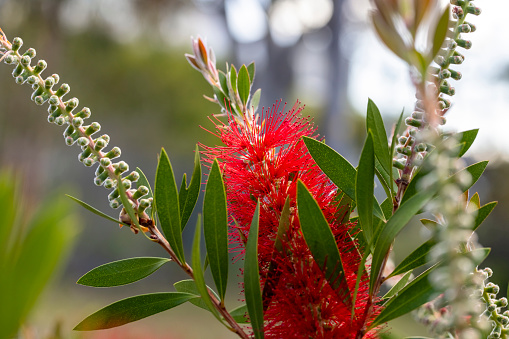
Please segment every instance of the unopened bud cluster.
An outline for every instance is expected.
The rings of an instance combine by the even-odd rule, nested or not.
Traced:
[[[482,283],[480,288],[477,292],[477,297],[482,299],[485,304],[485,310],[478,321],[488,320],[491,326],[489,329],[491,331],[487,339],[501,338],[505,339],[509,338],[509,310],[502,311],[508,306],[508,301],[506,297],[498,298],[496,297],[500,290],[499,286],[487,280],[492,276],[493,272],[489,267],[482,270],[478,270],[476,274],[481,277]]]
[[[135,171],[122,178],[129,170],[128,164],[123,161],[112,162],[122,154],[120,148],[114,147],[108,151],[105,150],[110,142],[110,138],[107,134],[97,135],[101,128],[100,123],[94,122],[86,125],[85,121],[92,115],[90,109],[85,107],[78,111],[79,102],[78,98],[63,99],[70,91],[70,86],[64,83],[59,86],[60,78],[58,74],[54,74],[44,79],[40,76],[47,66],[45,60],[40,60],[34,65],[30,65],[37,54],[34,48],[27,49],[22,55],[19,51],[23,44],[22,38],[14,38],[11,44],[2,33],[0,37],[0,43],[3,50],[3,61],[7,64],[15,66],[12,74],[18,84],[29,84],[34,91],[30,99],[38,105],[48,104],[48,122],[61,126],[66,126],[63,134],[65,142],[69,146],[77,144],[81,151],[78,156],[78,160],[88,167],[98,164],[95,174],[94,184],[102,186],[112,191],[108,196],[111,207],[116,209],[122,206],[118,188],[119,181],[126,188],[128,200],[139,216],[143,214],[145,209],[151,205],[151,201],[147,199],[138,200],[148,194],[148,188],[141,186],[136,189],[131,187],[133,182],[137,181],[140,175]]]

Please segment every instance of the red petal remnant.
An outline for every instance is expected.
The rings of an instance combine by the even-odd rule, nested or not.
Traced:
[[[302,180],[320,206],[335,236],[342,259],[349,290],[354,291],[358,266],[361,259],[349,234],[355,224],[343,221],[336,198],[339,190],[318,167],[307,150],[302,136],[317,138],[316,129],[308,119],[299,115],[304,108],[297,103],[288,111],[278,103],[259,115],[248,114],[241,119],[228,114],[228,124],[215,120],[216,132],[225,146],[205,147],[205,161],[210,164],[216,157],[221,168],[226,187],[229,214],[231,223],[230,242],[237,259],[243,255],[245,243],[257,201],[260,200],[259,255],[258,259],[262,284],[270,288],[264,288],[265,338],[356,338],[357,332],[367,323],[364,317],[369,291],[367,277],[362,278],[355,306],[355,317],[351,321],[351,308],[342,301],[341,293],[333,289],[312,257],[300,230],[296,202],[296,187],[298,179]],[[290,224],[287,239],[284,243],[285,253],[274,253],[274,244],[277,234],[280,216],[288,196],[290,200]],[[372,331],[363,338],[376,338],[376,332]]]

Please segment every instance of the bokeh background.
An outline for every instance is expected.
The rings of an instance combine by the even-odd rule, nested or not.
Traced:
[[[297,99],[306,104],[305,114],[312,116],[325,140],[354,164],[358,161],[359,147],[365,138],[364,115],[368,97],[377,103],[386,121],[388,130],[403,108],[408,115],[413,107],[414,95],[406,66],[380,44],[369,25],[369,0],[0,0],[0,26],[10,38],[21,35],[27,47],[36,47],[39,57],[48,61],[47,75],[57,72],[72,87],[69,96],[78,96],[81,106],[91,107],[93,120],[101,123],[103,132],[111,136],[111,145],[123,148],[122,158],[133,168],[140,167],[153,182],[158,153],[163,146],[171,157],[177,178],[192,170],[193,152],[196,142],[214,146],[219,141],[206,130],[213,127],[208,118],[218,112],[217,106],[205,100],[202,95],[213,95],[208,85],[187,63],[182,54],[191,51],[190,37],[202,36],[215,51],[220,69],[227,62],[239,65],[256,61],[255,88],[263,88],[261,105],[268,107],[279,99],[292,105]],[[112,289],[96,289],[75,285],[76,280],[93,267],[110,261],[137,256],[165,256],[159,247],[80,208],[82,227],[72,253],[34,311],[22,335],[28,338],[169,338],[234,338],[206,312],[189,306],[183,306],[120,329],[81,334],[71,332],[71,328],[87,315],[113,301],[136,294],[168,290],[173,283],[186,277],[168,264],[151,277],[136,284]],[[480,193],[482,204],[497,199],[500,204],[479,230],[480,243],[493,249],[485,264],[495,270],[494,280],[505,292],[509,278],[507,266],[509,233],[509,156],[506,112],[509,108],[509,45],[503,36],[505,15],[509,10],[509,2],[502,0],[479,3],[484,14],[470,18],[478,30],[467,37],[473,41],[473,49],[465,51],[466,61],[456,68],[465,74],[462,80],[453,84],[458,94],[453,99],[454,106],[448,114],[447,128],[454,130],[480,129],[477,142],[467,154],[469,163],[489,159],[490,164],[484,176],[473,188]],[[23,180],[28,205],[35,207],[52,192],[63,190],[114,216],[119,212],[109,209],[106,190],[92,185],[94,173],[77,162],[78,147],[65,147],[62,135],[63,129],[46,123],[46,111],[29,100],[30,88],[16,85],[10,74],[11,67],[0,65],[0,167],[14,168]],[[396,262],[425,240],[427,235],[416,221],[402,233],[396,244]],[[395,322],[393,332],[398,335],[425,334],[408,318]],[[238,303],[240,289],[234,290],[229,300],[232,307]],[[231,285],[237,287],[239,269],[232,269]],[[192,227],[184,233],[189,245]]]

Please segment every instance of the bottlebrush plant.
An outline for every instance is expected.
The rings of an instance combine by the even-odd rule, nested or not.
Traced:
[[[191,66],[200,72],[212,87],[211,101],[219,105],[221,113],[211,118],[214,126],[209,130],[222,142],[222,146],[198,145],[195,152],[195,165],[189,184],[185,174],[178,188],[169,158],[164,149],[160,153],[153,190],[140,168],[125,176],[130,167],[123,161],[113,162],[121,155],[118,146],[106,151],[110,139],[108,135],[94,136],[100,129],[98,122],[84,123],[92,115],[88,108],[78,109],[78,98],[63,99],[70,89],[65,83],[56,88],[60,78],[56,73],[44,79],[41,75],[47,64],[42,60],[31,66],[36,51],[31,48],[21,53],[22,39],[16,38],[11,42],[1,33],[2,61],[14,67],[13,75],[19,84],[29,83],[34,91],[31,98],[38,105],[48,104],[48,122],[64,127],[65,144],[80,146],[79,160],[88,168],[97,164],[94,183],[109,190],[110,207],[121,210],[118,220],[75,198],[71,198],[91,211],[121,225],[127,226],[163,248],[168,257],[131,258],[102,265],[85,274],[77,283],[88,286],[109,287],[128,284],[143,279],[168,262],[173,262],[189,275],[189,279],[174,283],[175,291],[140,295],[115,302],[91,315],[74,328],[78,331],[99,330],[123,325],[189,302],[210,312],[227,328],[242,338],[376,338],[389,332],[387,322],[412,311],[438,338],[508,338],[509,317],[506,298],[497,298],[499,287],[487,281],[493,271],[478,267],[488,254],[490,249],[480,247],[472,235],[494,208],[495,202],[481,205],[478,193],[469,196],[469,188],[479,179],[488,163],[484,161],[465,167],[461,158],[474,142],[478,130],[450,133],[441,130],[455,90],[449,82],[462,77],[453,67],[466,59],[457,49],[468,49],[473,45],[462,36],[476,29],[465,17],[481,13],[471,0],[453,0],[446,6],[435,0],[375,0],[371,18],[377,34],[388,48],[408,64],[416,92],[415,108],[410,117],[400,116],[391,135],[387,134],[380,112],[374,102],[368,101],[366,120],[367,135],[356,167],[324,142],[309,119],[301,115],[302,107],[299,102],[290,108],[278,101],[269,109],[258,109],[261,90],[252,91],[256,65],[227,65],[225,71],[217,69],[214,53],[201,38],[192,40],[193,53],[185,55]],[[387,265],[397,235],[413,217],[426,211],[437,219],[420,219],[433,235],[392,270]],[[245,304],[235,309],[228,308],[224,299],[228,289],[229,253],[244,260],[243,281]],[[208,170],[203,207],[196,226],[191,258],[185,258],[182,235],[200,193],[202,170],[200,160]],[[375,177],[385,191],[386,199],[380,203],[374,196]],[[397,282],[386,294],[380,294],[385,283],[396,276]],[[203,228],[207,255],[203,262],[200,240]],[[213,279],[213,288],[206,285],[204,272],[209,268]]]

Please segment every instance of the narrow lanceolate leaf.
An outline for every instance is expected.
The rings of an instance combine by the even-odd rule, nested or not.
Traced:
[[[370,289],[370,295],[373,291],[373,288],[381,269],[382,263],[389,249],[397,234],[407,225],[410,220],[420,209],[424,207],[427,202],[435,195],[439,188],[438,185],[427,190],[422,190],[402,205],[400,207],[388,221],[384,228],[379,235],[376,243],[371,266]]]
[[[252,62],[247,66],[247,68],[249,75],[250,83],[253,84],[255,76],[255,64],[256,63]]]
[[[356,197],[357,207],[361,228],[368,243],[371,242],[374,233],[373,226],[373,204],[374,182],[374,168],[375,164],[373,138],[371,131],[369,129],[366,140],[362,150],[356,177]]]
[[[438,266],[434,266],[421,274],[405,287],[394,297],[385,304],[383,309],[370,326],[370,328],[373,328],[388,321],[408,313],[432,299],[433,294],[438,294],[431,285],[428,278],[429,273],[433,271]]]
[[[390,277],[405,273],[423,265],[424,265],[428,262],[427,258],[430,251],[436,244],[436,240],[430,239],[415,250],[400,263],[389,276]]]
[[[226,196],[224,184],[217,160],[215,159],[211,168],[205,190],[204,203],[203,209],[205,241],[212,275],[221,300],[224,300],[226,290],[229,264],[228,253],[228,223],[226,201]]]
[[[339,189],[343,192],[351,199],[355,201],[356,197],[355,190],[356,190],[355,185],[357,172],[351,163],[338,153],[327,145],[315,139],[307,137],[303,137],[303,141],[304,141],[308,150],[315,161],[320,168]],[[380,207],[376,201],[374,198],[373,203],[373,214],[381,219],[385,220]]]
[[[244,276],[245,294],[247,307],[253,330],[256,339],[264,338],[264,331],[263,308],[262,295],[261,291],[258,261],[258,240],[259,218],[259,202],[258,202],[255,210],[250,228],[248,240],[246,246],[245,265]]]
[[[153,192],[150,184],[146,176],[143,171],[139,168],[137,166],[136,171],[140,176],[140,177],[137,182],[137,189],[141,186],[145,186],[149,189],[149,193],[144,197],[145,199],[152,198],[153,198]],[[154,217],[153,208],[148,208],[146,211],[147,214],[151,216],[151,220]]]
[[[88,204],[72,196],[66,194],[66,196],[70,198],[88,210],[97,215],[108,220],[113,222],[118,225],[118,224],[122,224],[126,226],[130,226],[129,224],[123,223],[116,219],[100,211]]]
[[[194,294],[198,298],[189,300],[189,302],[197,306],[206,310],[210,310],[205,303],[201,298],[200,293],[194,280],[189,279],[187,280],[183,280],[175,283],[174,286],[177,291],[187,293]],[[211,288],[207,286],[208,290],[213,294],[218,300],[219,298],[215,292]]]
[[[73,330],[80,331],[89,331],[103,329],[107,329],[120,326],[139,320],[175,307],[192,299],[197,297],[193,294],[177,292],[166,292],[164,293],[157,293],[141,295],[124,299],[111,304],[89,316],[76,326]]]
[[[257,89],[253,95],[251,99],[250,106],[252,106],[248,108],[251,108],[256,112],[258,108],[261,96],[261,89]]]
[[[450,7],[448,4],[444,9],[444,11],[441,16],[436,26],[434,35],[433,39],[433,43],[432,54],[430,60],[432,60],[438,53],[445,40],[447,32],[449,27]]]
[[[238,93],[243,105],[246,105],[247,102],[249,97],[251,83],[249,73],[247,68],[244,64],[239,70],[238,76],[237,87]]]
[[[473,231],[475,231],[489,215],[495,207],[497,204],[497,202],[491,202],[486,204],[477,210],[477,214],[475,220]]]
[[[170,261],[170,259],[153,257],[140,257],[138,258],[131,258],[108,263],[97,267],[93,269],[81,277],[77,282],[78,284],[95,287],[108,287],[124,285],[132,283],[142,279],[150,275],[159,269],[161,266]]]
[[[209,294],[207,286],[205,282],[203,269],[202,268],[200,248],[201,244],[201,216],[199,213],[198,218],[192,248],[192,261],[194,280],[196,284],[196,287],[202,299],[207,308],[217,319],[221,321],[221,318],[213,303]]]
[[[390,182],[394,184],[394,180],[397,176],[399,178],[398,176],[394,174],[395,170],[392,166],[392,158],[394,157],[395,149],[397,143],[399,130],[401,129],[401,127],[403,120],[403,115],[404,111],[403,109],[394,128],[393,134],[392,136],[390,152],[391,162],[391,171],[389,172],[390,178]],[[400,173],[397,171],[396,169],[396,173]]]
[[[156,173],[155,186],[155,203],[160,223],[165,236],[180,262],[185,262],[182,238],[182,232],[180,218],[179,198],[174,175],[171,164],[166,152],[163,147],[159,160]]]
[[[383,299],[389,299],[396,295],[407,283],[412,273],[413,272],[409,271],[402,277],[400,279],[382,298]]]
[[[458,133],[457,137],[459,141],[459,143],[463,145],[459,152],[458,157],[461,157],[468,151],[475,140],[477,136],[479,129],[472,129],[474,130],[469,130],[459,133]]]
[[[375,155],[380,162],[382,166],[388,174],[392,169],[392,157],[389,151],[387,135],[383,121],[382,117],[379,110],[373,101],[369,98],[368,102],[366,124],[367,131],[371,130],[373,137],[373,143]]]
[[[179,193],[180,215],[181,227],[183,231],[195,207],[199,194],[201,183],[201,176],[202,176],[200,160],[198,146],[196,146],[195,151],[194,168],[190,183],[187,188],[186,177],[184,173],[183,181],[181,185]]]
[[[341,288],[340,292],[341,296],[347,305],[351,305],[350,295],[346,282],[344,270],[338,247],[329,225],[316,201],[303,183],[299,180],[297,190],[297,198],[298,214],[303,235],[315,261],[322,270],[326,278],[333,289]]]
[[[244,304],[228,312],[230,313],[230,314],[237,323],[248,323],[249,321],[247,305],[245,304]]]

